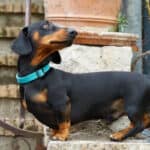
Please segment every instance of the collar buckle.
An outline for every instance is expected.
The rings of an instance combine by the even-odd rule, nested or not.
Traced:
[[[39,78],[44,77],[42,76],[46,73],[45,72],[43,68],[37,71],[36,72],[37,77]]]

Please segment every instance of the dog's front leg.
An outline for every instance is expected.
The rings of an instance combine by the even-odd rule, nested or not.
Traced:
[[[58,122],[58,130],[56,130],[56,129],[52,131],[52,139],[55,140],[59,140],[63,141],[67,140],[69,135],[71,123],[70,119],[71,107],[70,101],[67,101],[65,105],[60,109],[55,110],[56,117]]]

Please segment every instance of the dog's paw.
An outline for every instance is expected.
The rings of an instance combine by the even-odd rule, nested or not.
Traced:
[[[59,130],[52,129],[51,134],[50,133],[51,137],[55,136],[55,135],[58,131]]]
[[[122,141],[124,137],[124,135],[122,133],[118,132],[110,135],[110,139],[113,141]]]
[[[56,133],[53,137],[52,135],[52,140],[53,140],[66,141],[68,138],[69,137],[64,134]]]

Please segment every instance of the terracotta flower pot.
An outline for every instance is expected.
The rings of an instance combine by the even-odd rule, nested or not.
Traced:
[[[67,26],[73,26],[77,28],[88,27],[96,27],[104,29],[116,26],[117,22],[117,16],[120,9],[121,4],[121,0],[44,0],[45,12],[45,16],[48,20]]]

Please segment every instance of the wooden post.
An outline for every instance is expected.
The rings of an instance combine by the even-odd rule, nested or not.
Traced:
[[[31,20],[31,0],[26,0],[26,4],[25,17],[25,26],[28,26],[30,24]]]

